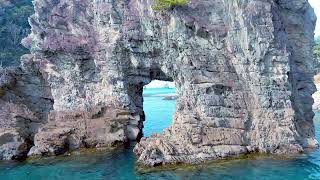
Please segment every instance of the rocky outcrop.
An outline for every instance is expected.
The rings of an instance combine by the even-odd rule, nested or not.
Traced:
[[[312,98],[315,88],[312,78],[312,53],[314,24],[316,19],[310,6],[305,0],[241,0],[192,0],[188,5],[157,11],[152,10],[152,0],[100,1],[83,0],[79,1],[61,0],[54,1],[34,0],[36,13],[29,19],[33,31],[23,42],[32,52],[27,62],[22,65],[22,76],[12,75],[15,79],[0,86],[2,91],[1,103],[14,103],[14,108],[1,109],[2,117],[18,113],[28,127],[37,121],[39,126],[27,133],[20,132],[15,124],[20,124],[16,116],[10,116],[12,122],[6,130],[15,138],[7,138],[1,150],[15,155],[4,147],[13,145],[16,149],[25,143],[29,156],[40,155],[55,155],[85,147],[99,147],[139,140],[134,150],[139,157],[139,162],[149,165],[184,162],[195,163],[216,158],[220,158],[253,152],[265,152],[281,154],[295,153],[317,146],[313,125]],[[155,79],[169,81],[174,81],[178,90],[177,107],[173,124],[161,134],[156,134],[148,138],[141,138],[144,118],[142,93],[143,86]],[[36,90],[11,85],[24,82],[25,86],[34,85]],[[37,66],[30,69],[23,68],[27,64]],[[9,124],[8,118],[1,118],[2,123]],[[16,95],[9,97],[7,93]],[[3,132],[2,139],[7,136]]]
[[[11,69],[0,69],[0,159],[22,159],[26,157],[29,150],[33,144],[34,135],[35,135],[40,127],[47,123],[47,114],[52,110],[53,100],[50,92],[50,88],[43,77],[40,75],[39,67],[36,62],[32,61],[32,55],[26,55],[21,58],[22,63],[21,68]]]

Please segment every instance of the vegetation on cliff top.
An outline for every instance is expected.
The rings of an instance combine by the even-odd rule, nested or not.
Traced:
[[[317,74],[320,73],[320,37],[318,37],[315,42],[316,43],[314,49],[315,67],[315,70]]]
[[[155,0],[155,4],[153,5],[153,9],[158,10],[164,9],[167,8],[174,6],[185,5],[191,1],[189,0]]]
[[[5,67],[10,66],[15,66],[19,64],[19,60],[22,55],[28,53],[28,50],[21,45],[21,40],[28,35],[30,31],[30,27],[28,22],[28,18],[33,12],[33,6],[31,0],[0,0],[0,60],[0,65]]]

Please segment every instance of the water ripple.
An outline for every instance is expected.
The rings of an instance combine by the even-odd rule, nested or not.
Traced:
[[[233,160],[186,167],[177,167],[170,169],[143,171],[135,166],[136,158],[132,152],[132,148],[128,149],[121,149],[105,152],[101,152],[62,157],[50,158],[21,162],[0,162],[0,180],[12,180],[63,179],[69,180],[78,179],[83,179],[98,180],[102,179],[115,180],[155,179],[157,180],[161,179],[194,180],[205,180],[210,179],[215,180],[253,180],[257,179],[262,180],[300,180],[308,179],[313,180],[320,179],[320,152],[319,150],[305,154],[296,159],[284,160],[279,160],[272,158],[265,157],[250,159]],[[171,123],[175,105],[175,101],[163,101],[161,97],[145,97],[145,107],[147,118],[145,128],[145,134],[149,135],[153,132],[157,132],[161,131]],[[315,122],[317,138],[320,139],[320,113],[316,113]]]

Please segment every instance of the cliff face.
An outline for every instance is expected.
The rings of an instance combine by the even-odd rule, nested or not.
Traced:
[[[252,152],[293,153],[301,152],[304,148],[315,147],[317,143],[314,134],[312,105],[313,101],[311,96],[315,90],[312,78],[312,52],[315,17],[310,5],[303,0],[242,0],[193,0],[188,5],[161,11],[152,10],[152,0],[110,0],[106,1],[90,0],[58,0],[54,1],[34,0],[35,13],[30,19],[32,32],[22,43],[30,49],[32,54],[23,57],[24,62],[19,70],[1,74],[4,83],[0,83],[1,123],[5,124],[2,129],[0,153],[4,159],[13,158],[24,155],[55,155],[85,147],[101,147],[138,140],[134,151],[139,157],[139,161],[148,165],[179,162],[195,163],[210,159],[231,156]],[[174,81],[178,90],[177,108],[173,124],[161,134],[156,134],[149,138],[144,138],[140,141],[144,118],[142,93],[143,86],[155,79],[170,81]],[[18,126],[22,122],[26,125],[28,132],[20,132]],[[22,150],[11,152],[9,146]],[[6,138],[8,134],[14,138]]]

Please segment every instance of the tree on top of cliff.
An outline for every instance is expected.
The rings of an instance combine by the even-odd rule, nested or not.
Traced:
[[[189,0],[156,0],[155,4],[153,5],[153,9],[158,10],[171,7],[174,6],[185,5],[191,1]]]
[[[320,36],[318,36],[315,41],[318,46],[320,43]]]
[[[320,59],[320,40],[316,41],[316,44],[314,48],[314,53],[315,57],[318,61],[319,63]]]
[[[318,37],[315,41],[316,45],[315,43],[314,51],[315,65],[316,73],[320,73],[320,37]]]
[[[31,0],[0,0],[0,58],[0,62],[4,67],[11,66],[16,66],[20,64],[19,60],[22,55],[28,53],[29,51],[21,45],[20,41],[30,33],[30,26],[28,22],[28,17],[33,14],[33,6]]]

